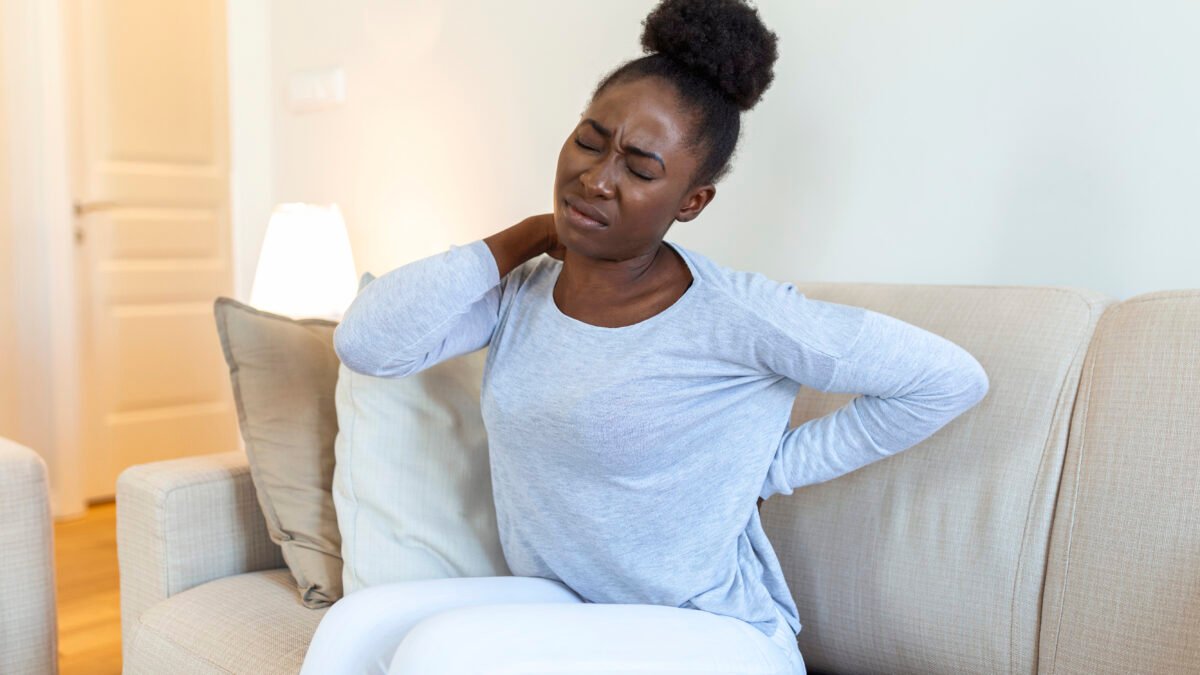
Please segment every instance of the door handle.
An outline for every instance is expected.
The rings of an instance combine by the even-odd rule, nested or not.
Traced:
[[[115,208],[119,206],[118,202],[108,201],[103,201],[85,202],[75,201],[73,205],[74,212],[76,216],[83,215],[87,213]]]

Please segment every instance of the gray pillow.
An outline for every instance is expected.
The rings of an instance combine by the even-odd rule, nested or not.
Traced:
[[[281,546],[283,557],[297,584],[303,606],[314,609],[329,606],[343,596],[341,542],[331,491],[335,457],[334,444],[338,429],[335,396],[339,364],[331,339],[337,322],[320,319],[293,319],[259,310],[223,296],[214,302],[215,321],[230,374],[242,436],[245,442],[252,480],[272,541]]]

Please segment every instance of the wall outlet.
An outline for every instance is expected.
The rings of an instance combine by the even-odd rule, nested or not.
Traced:
[[[342,105],[345,100],[345,76],[343,67],[333,67],[294,72],[289,78],[288,91],[289,108],[294,111],[301,112],[324,109]]]

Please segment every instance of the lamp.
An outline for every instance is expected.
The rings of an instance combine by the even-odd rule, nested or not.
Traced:
[[[337,204],[322,205],[301,203],[284,203],[276,206],[269,220],[252,287],[250,304],[256,308],[297,318],[312,317],[339,320],[357,292],[356,272],[345,224]]]

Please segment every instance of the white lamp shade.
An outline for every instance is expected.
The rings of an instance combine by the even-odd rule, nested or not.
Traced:
[[[355,297],[357,288],[356,270],[343,217],[337,204],[321,205],[298,203],[284,203],[276,206],[269,220],[252,287],[250,304],[256,308],[296,318],[325,318],[338,320]]]

